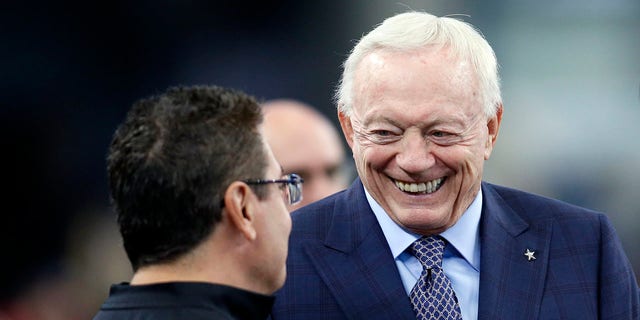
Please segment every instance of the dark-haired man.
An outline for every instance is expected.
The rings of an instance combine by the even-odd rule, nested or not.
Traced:
[[[262,112],[255,99],[239,91],[214,86],[173,87],[162,94],[141,100],[135,104],[115,134],[108,154],[108,175],[112,199],[118,214],[118,222],[125,249],[134,271],[131,282],[113,285],[109,296],[94,319],[265,319],[273,303],[272,293],[283,285],[285,278],[285,262],[291,223],[287,205],[300,200],[301,179],[295,175],[284,176],[281,168],[261,133]]]

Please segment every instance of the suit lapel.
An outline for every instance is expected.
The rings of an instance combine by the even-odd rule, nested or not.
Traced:
[[[552,226],[551,221],[543,221],[532,224],[527,223],[518,212],[513,209],[509,199],[502,198],[491,185],[483,183],[483,208],[480,226],[481,244],[481,263],[479,305],[479,319],[512,319],[517,318],[536,319],[539,313],[548,263],[548,257]],[[529,259],[525,254],[527,249],[534,252],[535,259]]]
[[[361,182],[358,180],[349,190],[341,195],[347,199],[339,199],[332,215],[332,221],[325,240],[309,242],[304,244],[306,254],[309,256],[317,271],[348,318],[357,319],[391,318],[396,319],[416,319],[405,291],[392,255],[385,238],[367,202]]]

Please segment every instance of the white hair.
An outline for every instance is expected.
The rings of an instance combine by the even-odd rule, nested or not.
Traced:
[[[449,17],[439,17],[423,12],[406,12],[388,18],[381,24],[360,39],[343,65],[344,69],[342,77],[335,93],[335,98],[339,111],[348,116],[351,115],[353,105],[353,82],[355,70],[364,57],[374,51],[387,49],[405,51],[417,49],[430,45],[447,46],[458,59],[469,61],[476,73],[485,114],[489,116],[495,115],[498,107],[502,102],[497,64],[495,53],[483,36],[475,27],[468,23]]]

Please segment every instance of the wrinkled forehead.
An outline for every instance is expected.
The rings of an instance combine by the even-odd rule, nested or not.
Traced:
[[[410,114],[422,106],[430,106],[429,113],[438,111],[432,107],[441,106],[448,113],[454,113],[459,112],[473,114],[481,109],[482,103],[479,92],[477,78],[471,65],[467,61],[458,59],[450,55],[447,49],[432,50],[427,48],[422,50],[401,51],[383,50],[374,51],[366,56],[356,70],[353,91],[353,115],[365,120],[386,108],[396,107],[408,116],[422,116]]]
[[[383,48],[377,48],[365,54],[355,67],[356,76],[360,72],[371,69],[376,70],[383,68],[391,63],[395,63],[408,60],[417,62],[426,67],[434,68],[439,66],[446,65],[444,69],[450,72],[457,72],[456,65],[465,66],[471,72],[471,61],[464,57],[448,46],[436,44],[432,44],[414,48],[405,49]]]

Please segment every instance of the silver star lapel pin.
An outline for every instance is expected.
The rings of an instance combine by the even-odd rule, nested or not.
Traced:
[[[525,253],[523,254],[527,257],[528,261],[531,261],[536,259],[535,255],[534,257],[535,251],[529,251],[531,250],[527,248]]]

